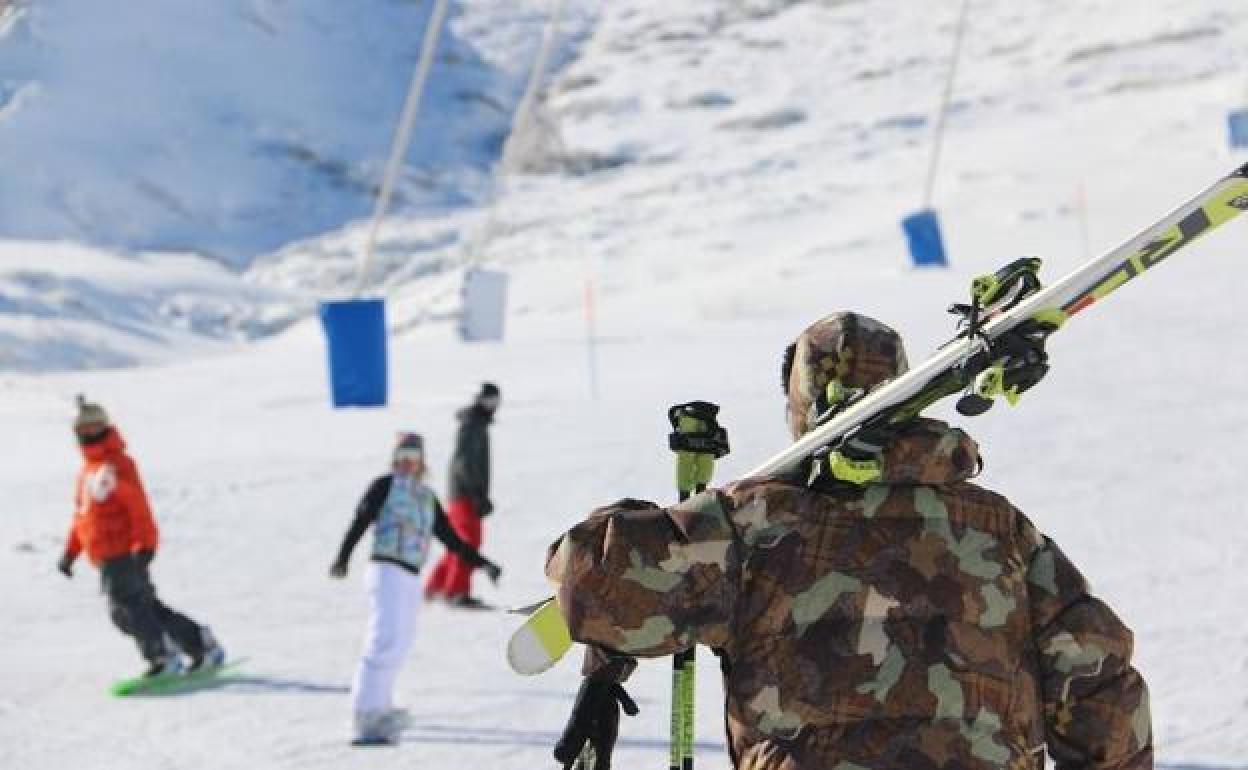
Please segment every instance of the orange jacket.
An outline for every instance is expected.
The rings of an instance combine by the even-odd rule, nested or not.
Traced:
[[[110,428],[103,442],[82,447],[85,462],[77,480],[75,496],[76,509],[71,526],[65,553],[72,558],[85,550],[90,561],[96,565],[108,560],[144,550],[154,551],[158,545],[158,531],[134,462],[125,452],[125,443],[115,428]]]

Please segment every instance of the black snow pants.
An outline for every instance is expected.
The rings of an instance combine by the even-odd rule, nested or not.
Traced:
[[[162,603],[157,597],[144,559],[135,554],[104,561],[100,566],[102,588],[108,599],[111,619],[117,628],[134,639],[142,656],[150,662],[155,662],[168,652],[166,636],[187,655],[197,657],[203,654],[203,641],[198,624]]]

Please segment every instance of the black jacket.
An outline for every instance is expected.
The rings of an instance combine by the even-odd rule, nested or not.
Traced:
[[[462,497],[469,498],[479,516],[489,515],[493,507],[489,496],[490,478],[490,455],[488,427],[492,421],[492,414],[475,404],[458,411],[457,416],[460,422],[449,471],[449,486],[452,499]]]

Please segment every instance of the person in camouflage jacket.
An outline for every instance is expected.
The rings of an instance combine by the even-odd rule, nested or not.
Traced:
[[[573,638],[601,650],[587,657],[587,668],[614,655],[667,656],[698,643],[714,648],[724,663],[728,744],[734,766],[746,770],[1042,770],[1045,747],[1061,770],[1151,770],[1153,762],[1147,686],[1131,664],[1132,634],[1107,605],[1090,594],[1087,582],[1062,551],[1004,497],[969,482],[981,466],[977,446],[965,432],[935,420],[918,418],[896,433],[876,455],[883,476],[861,486],[805,470],[790,477],[743,480],[666,509],[632,500],[597,510],[552,545],[546,567]],[[888,327],[864,316],[844,312],[824,318],[803,332],[787,354],[784,370],[791,433],[798,438],[828,406],[824,395],[834,378],[843,388],[873,388],[907,369],[900,337]],[[617,662],[601,669],[622,680],[631,668]]]

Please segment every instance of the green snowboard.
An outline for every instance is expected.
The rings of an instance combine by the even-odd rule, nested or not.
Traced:
[[[116,697],[125,697],[135,695],[152,695],[175,694],[191,690],[210,682],[226,677],[240,666],[243,660],[229,661],[222,665],[188,673],[162,674],[154,676],[138,676],[120,680],[110,686],[109,693]]]

